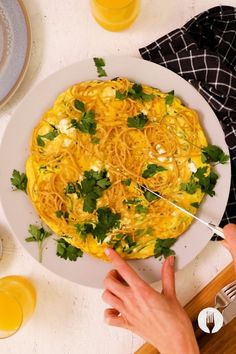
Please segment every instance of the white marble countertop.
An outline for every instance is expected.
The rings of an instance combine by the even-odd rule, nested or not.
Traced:
[[[17,106],[24,96],[33,86],[53,72],[74,62],[88,57],[114,55],[127,55],[139,57],[138,48],[148,44],[171,30],[181,26],[195,15],[208,8],[221,4],[221,1],[213,0],[143,0],[141,13],[139,17],[130,29],[119,33],[106,32],[96,24],[91,15],[88,0],[25,0],[31,20],[33,36],[33,50],[29,69],[23,82],[16,94],[0,112],[0,140],[4,132],[5,128]],[[35,314],[29,322],[14,336],[0,341],[0,354],[46,354],[50,353],[65,354],[132,354],[142,344],[143,340],[125,330],[109,327],[103,323],[103,311],[105,307],[101,300],[102,290],[93,289],[77,285],[61,278],[45,269],[31,258],[14,239],[10,232],[1,209],[0,210],[0,236],[3,241],[4,254],[0,264],[0,277],[11,274],[19,274],[29,277],[35,285],[37,292],[37,305]],[[184,305],[220,271],[230,262],[230,254],[219,244],[210,242],[201,254],[186,267],[176,275],[177,291],[180,301]],[[236,6],[236,0],[224,1],[225,5]],[[160,283],[155,286],[160,290]]]

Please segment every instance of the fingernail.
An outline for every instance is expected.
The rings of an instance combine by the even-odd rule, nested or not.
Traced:
[[[169,256],[169,264],[173,267],[174,266],[175,258],[173,255],[171,256]]]
[[[110,249],[108,248],[107,247],[104,251],[104,253],[108,256],[110,256]]]

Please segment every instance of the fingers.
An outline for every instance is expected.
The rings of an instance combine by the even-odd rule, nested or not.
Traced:
[[[223,229],[225,237],[225,239],[227,243],[226,247],[229,249],[234,259],[236,260],[236,225],[232,224],[227,224]]]
[[[121,313],[124,313],[124,306],[123,302],[108,290],[105,290],[102,295],[102,297],[103,301],[109,305],[114,308]]]
[[[118,297],[122,299],[126,297],[127,296],[125,296],[128,289],[126,285],[125,286],[122,278],[121,278],[119,274],[116,270],[111,270],[107,275],[104,280],[104,288],[108,290],[112,293]]]
[[[108,308],[110,309],[106,309],[104,313],[104,318],[105,322],[109,325],[118,327],[127,328],[127,322],[120,314],[116,309]]]
[[[135,287],[139,287],[137,286],[143,285],[144,282],[137,274],[128,264],[128,263],[121,258],[113,249],[109,248],[108,247],[105,251],[106,254],[109,258],[122,277],[130,286]]]
[[[176,297],[175,284],[174,262],[174,256],[169,256],[165,261],[162,268],[162,281],[163,291],[164,295],[171,297]]]

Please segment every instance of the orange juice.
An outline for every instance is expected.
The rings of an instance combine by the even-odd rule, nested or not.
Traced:
[[[140,0],[91,0],[92,13],[95,19],[101,26],[110,31],[120,31],[128,27],[133,23],[137,16],[139,12],[140,4]]]
[[[4,338],[16,332],[25,321],[30,318],[34,310],[36,301],[36,294],[34,289],[31,283],[25,277],[19,276],[13,275],[15,276],[8,276],[0,279],[0,338]]]

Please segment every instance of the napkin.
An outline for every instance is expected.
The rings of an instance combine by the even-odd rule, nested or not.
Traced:
[[[189,21],[181,28],[176,29],[143,48],[139,49],[141,56],[146,60],[152,61],[169,69],[180,75],[197,89],[207,101],[214,111],[220,123],[225,134],[225,139],[230,151],[232,175],[230,193],[226,209],[220,224],[221,227],[228,223],[236,223],[236,8],[229,6],[217,6],[199,14]],[[219,238],[213,237],[214,240]]]

